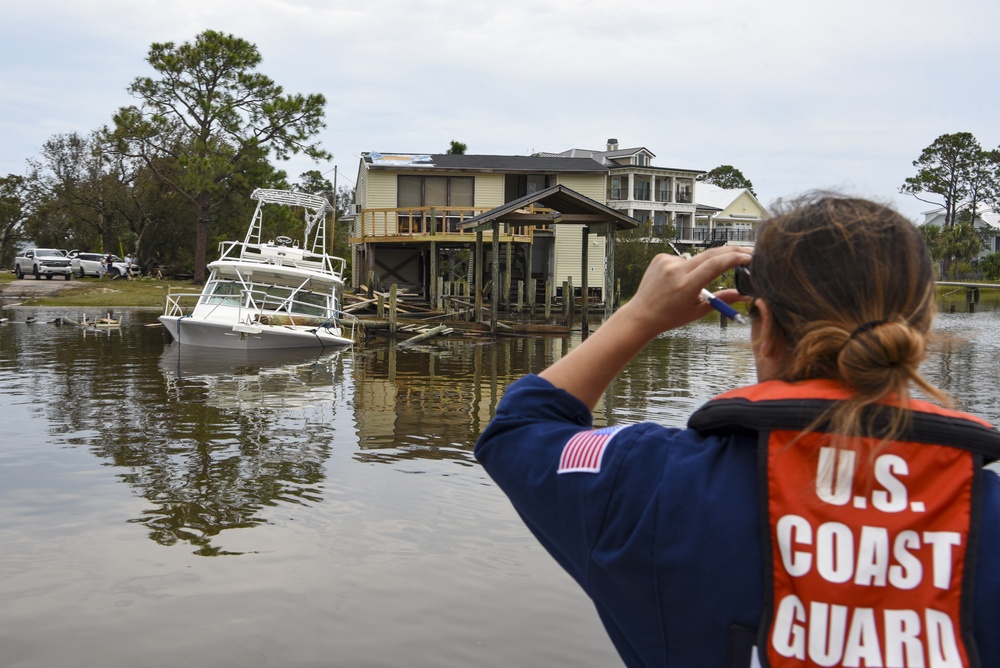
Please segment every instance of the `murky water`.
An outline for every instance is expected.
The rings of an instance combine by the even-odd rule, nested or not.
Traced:
[[[98,333],[50,323],[58,316],[80,318],[72,309],[3,309],[9,320],[0,330],[0,666],[26,668],[62,666],[573,666],[594,667],[620,664],[587,598],[540,548],[472,457],[473,444],[509,381],[550,364],[576,342],[559,338],[438,340],[403,352],[381,343],[350,351],[235,357],[171,346],[149,310],[121,311],[121,329]],[[609,391],[596,419],[601,424],[652,420],[681,425],[692,410],[714,394],[754,380],[747,328],[704,322],[664,336],[634,361]],[[938,319],[941,338],[925,368],[930,378],[955,394],[960,406],[1000,424],[1000,312],[986,302],[970,315],[959,309]]]

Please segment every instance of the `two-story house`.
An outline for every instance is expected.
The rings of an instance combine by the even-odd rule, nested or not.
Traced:
[[[451,272],[450,281],[473,275],[468,259],[476,235],[463,222],[512,201],[559,184],[603,205],[609,167],[588,157],[564,157],[390,153],[372,151],[361,155],[356,183],[355,210],[352,237],[352,285],[387,286],[394,283],[430,299],[434,277]],[[579,225],[546,225],[516,226],[505,223],[500,230],[500,242],[512,261],[502,263],[518,281],[533,278],[558,284],[568,279],[577,287],[582,281],[583,234]],[[604,263],[593,261],[588,269],[587,283],[593,292],[604,293]],[[597,235],[588,236],[588,258],[602,258],[605,250],[605,239]],[[532,252],[522,252],[529,243]]]
[[[618,139],[607,139],[606,150],[572,149],[558,153],[540,153],[539,156],[590,158],[609,168],[605,198],[608,206],[623,212],[640,223],[649,225],[650,236],[663,238],[667,230],[673,229],[675,233],[670,239],[685,243],[692,242],[685,235],[693,230],[696,210],[695,197],[696,177],[706,172],[699,170],[653,166],[652,162],[656,156],[645,147],[619,148]]]

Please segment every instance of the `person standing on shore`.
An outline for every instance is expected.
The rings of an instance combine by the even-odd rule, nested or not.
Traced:
[[[546,549],[591,597],[608,633],[626,666],[721,666],[1000,666],[1000,476],[984,464],[1000,459],[1000,434],[982,419],[946,408],[950,400],[920,375],[936,308],[931,258],[916,226],[888,207],[862,199],[815,194],[761,224],[754,249],[712,248],[688,260],[660,254],[651,262],[634,297],[587,339],[545,370],[512,383],[475,447],[475,455]],[[619,372],[654,337],[703,317],[710,309],[699,295],[720,273],[740,267],[743,295],[727,289],[716,294],[726,303],[750,299],[751,342],[759,383],[724,393],[693,413],[684,429],[649,423],[592,428],[593,410]],[[913,398],[915,391],[935,402]]]

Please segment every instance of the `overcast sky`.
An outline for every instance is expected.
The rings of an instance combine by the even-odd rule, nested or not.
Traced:
[[[1000,4],[993,0],[686,0],[577,0],[352,0],[34,0],[5,4],[0,31],[0,174],[24,174],[25,164],[53,134],[72,132],[85,134],[108,123],[117,108],[132,101],[124,90],[137,77],[155,74],[145,60],[152,42],[190,42],[206,28],[227,32],[256,44],[264,60],[259,69],[291,93],[323,93],[328,100],[321,142],[335,160],[317,165],[301,158],[281,165],[293,180],[305,169],[338,170],[338,185],[353,184],[361,151],[444,153],[452,139],[467,143],[469,153],[522,155],[573,148],[603,149],[608,138],[618,138],[621,147],[645,146],[657,156],[654,165],[704,170],[731,163],[751,179],[763,204],[814,189],[833,189],[888,201],[915,220],[928,206],[897,192],[922,149],[943,133],[972,132],[987,149],[1000,144],[1000,88],[997,51]]]

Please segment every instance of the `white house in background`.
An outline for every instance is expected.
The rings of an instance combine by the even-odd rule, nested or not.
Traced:
[[[692,236],[698,245],[710,246],[725,245],[751,246],[755,243],[757,228],[769,215],[767,211],[752,193],[747,188],[725,189],[709,183],[699,182],[696,191],[696,220]]]
[[[657,156],[645,147],[619,148],[618,139],[609,138],[605,150],[585,149],[571,149],[558,153],[537,153],[538,156],[570,158],[591,158],[608,168],[606,188],[606,205],[622,212],[641,223],[651,223],[652,236],[661,238],[663,230],[672,225],[676,232],[674,240],[689,244],[688,234],[693,230],[696,210],[695,199],[696,176],[706,173],[702,170],[652,166],[652,161]]]
[[[974,226],[984,234],[985,240],[985,247],[978,257],[981,258],[993,252],[1000,252],[1000,213],[995,208],[984,205],[979,205],[979,212],[974,222]],[[933,225],[943,228],[945,220],[945,211],[944,206],[923,212],[924,219],[920,226]]]

